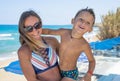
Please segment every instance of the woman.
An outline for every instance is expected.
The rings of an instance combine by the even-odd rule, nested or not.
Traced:
[[[59,71],[57,57],[59,45],[58,41],[54,38],[50,37],[44,37],[40,36],[42,32],[42,22],[40,17],[34,11],[30,10],[31,11],[27,11],[23,12],[20,18],[19,22],[19,26],[20,40],[21,46],[18,51],[18,55],[20,62],[21,67],[25,77],[26,77],[27,81],[60,81],[61,77]]]

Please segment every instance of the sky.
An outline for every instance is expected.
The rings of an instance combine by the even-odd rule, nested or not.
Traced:
[[[71,24],[71,19],[74,17],[78,10],[82,9],[83,8],[87,8],[85,7],[92,8],[94,10],[96,17],[96,23],[102,22],[101,21],[102,15],[106,15],[109,11],[112,12],[116,12],[116,9],[120,7],[120,0],[0,0],[0,24],[16,24],[17,26],[21,13],[27,10],[34,10],[42,19],[44,25],[62,25]]]

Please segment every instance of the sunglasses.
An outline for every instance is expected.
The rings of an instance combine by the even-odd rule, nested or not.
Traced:
[[[34,28],[35,30],[36,28],[36,30],[41,28],[42,26],[41,22],[38,22],[36,23],[32,26],[28,26],[24,27],[24,30],[27,32],[32,32]]]

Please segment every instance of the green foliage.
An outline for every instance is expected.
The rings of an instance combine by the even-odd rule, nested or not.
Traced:
[[[120,8],[117,8],[117,9],[116,13],[110,12],[108,12],[108,14],[104,16],[102,16],[102,26],[100,27],[100,31],[98,35],[98,37],[100,40],[104,40],[104,39],[116,37],[120,36]]]

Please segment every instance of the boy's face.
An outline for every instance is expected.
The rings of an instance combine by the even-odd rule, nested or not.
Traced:
[[[72,32],[74,35],[74,33],[78,34],[78,37],[80,35],[81,37],[84,33],[92,31],[93,21],[94,23],[94,17],[92,16],[93,15],[88,12],[84,11],[80,13],[76,18],[72,20],[73,28]]]

